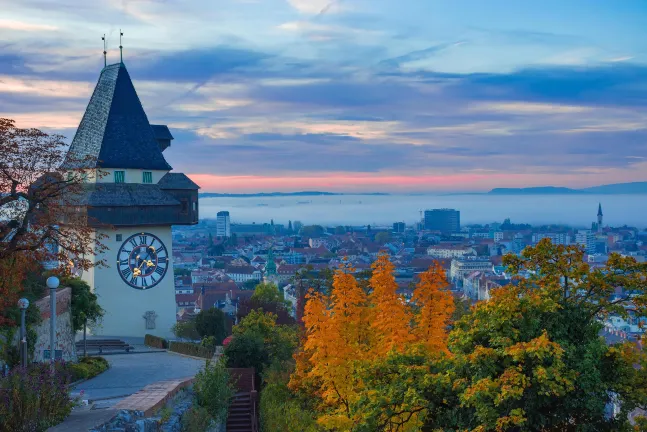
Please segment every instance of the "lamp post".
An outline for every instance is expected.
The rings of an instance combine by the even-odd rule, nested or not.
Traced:
[[[25,316],[26,310],[29,306],[29,301],[25,298],[21,298],[18,302],[18,306],[21,311],[21,317],[20,340],[20,352],[21,366],[26,368],[27,364],[27,342],[26,337]]]
[[[56,290],[60,283],[58,277],[52,276],[47,279],[46,283],[50,291],[50,361],[53,363],[55,360],[56,334]]]

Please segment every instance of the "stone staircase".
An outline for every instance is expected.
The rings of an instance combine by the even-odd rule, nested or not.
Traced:
[[[255,432],[253,421],[254,411],[253,402],[250,393],[236,393],[230,406],[226,426],[226,430],[229,432]]]
[[[258,416],[257,412],[258,404],[258,395],[255,386],[255,372],[253,368],[228,368],[236,392],[229,408],[226,426],[227,432],[258,432]]]

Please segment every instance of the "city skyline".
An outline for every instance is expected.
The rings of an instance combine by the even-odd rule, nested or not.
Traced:
[[[20,127],[36,127],[63,134],[71,142],[103,63],[101,37],[105,32],[109,43],[108,64],[119,61],[119,27],[124,31],[124,59],[151,122],[168,124],[175,138],[168,152],[175,171],[185,172],[206,191],[229,192],[293,191],[310,189],[347,192],[481,191],[497,187],[559,186],[574,187],[647,180],[645,90],[642,84],[647,75],[644,22],[647,6],[637,1],[610,4],[583,2],[488,2],[487,7],[475,1],[418,1],[236,0],[183,2],[127,1],[116,4],[100,3],[89,6],[79,0],[56,2],[29,0],[3,6],[0,34],[3,43],[0,63],[0,117],[14,118]]]

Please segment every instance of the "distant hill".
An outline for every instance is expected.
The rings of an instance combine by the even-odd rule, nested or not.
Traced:
[[[647,182],[633,182],[629,183],[622,183],[616,184],[604,185],[582,189],[581,190],[587,193],[600,194],[647,194]]]
[[[598,186],[580,189],[573,189],[569,188],[548,186],[544,187],[516,188],[495,188],[488,192],[488,194],[497,195],[537,195],[560,194],[647,194],[647,182],[633,182],[631,183],[622,183]]]
[[[491,190],[488,194],[497,195],[515,195],[524,194],[522,195],[531,194],[577,194],[582,192],[578,190],[562,187],[556,187],[549,186],[545,187],[540,187],[518,188],[496,188]]]
[[[200,193],[198,197],[205,198],[217,198],[226,197],[230,198],[249,197],[278,197],[301,196],[327,196],[350,195],[343,193],[313,191],[302,191],[300,192],[277,192],[261,193],[241,194],[219,193]],[[386,193],[359,193],[355,195],[389,195]]]

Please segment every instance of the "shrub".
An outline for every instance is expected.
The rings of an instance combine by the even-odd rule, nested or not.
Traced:
[[[219,346],[227,335],[225,314],[220,309],[214,308],[209,309],[205,309],[196,315],[195,320],[195,327],[201,338],[208,336],[214,336]]]
[[[258,374],[262,374],[264,366],[269,363],[269,354],[264,345],[264,341],[262,336],[256,333],[249,332],[235,336],[231,341],[224,349],[224,354],[227,367],[234,368],[246,368],[253,367]]]
[[[145,337],[144,342],[146,346],[148,346],[161,349],[167,349],[168,347],[168,342],[166,339],[156,336],[150,334],[146,334]]]
[[[209,359],[213,358],[215,352],[215,348],[210,348],[204,347],[198,344],[185,342],[171,341],[169,347],[169,351],[176,352],[182,354]]]
[[[197,404],[205,409],[216,422],[225,421],[230,401],[233,396],[234,390],[230,382],[230,377],[228,372],[220,362],[213,362],[207,361],[205,368],[201,370],[196,374],[193,386],[196,397]]]
[[[68,363],[67,367],[72,376],[72,381],[77,381],[83,379],[89,379],[95,377],[109,368],[109,364],[107,360],[102,357],[82,357],[78,363]]]
[[[217,339],[213,336],[210,336],[203,338],[200,344],[204,347],[211,348],[215,349],[217,345],[216,340]]]
[[[200,335],[198,333],[196,329],[194,320],[189,320],[185,321],[179,321],[174,324],[171,330],[177,338],[181,339],[196,340],[200,339]]]
[[[260,394],[260,418],[261,430],[265,432],[279,431],[292,432],[318,432],[324,430],[316,423],[316,415],[312,409],[288,389],[287,384],[294,369],[294,364],[290,362],[274,362],[264,373],[265,386]]]
[[[0,422],[3,431],[10,432],[44,431],[64,420],[71,412],[73,404],[69,397],[68,386],[70,382],[70,375],[64,363],[56,362],[53,369],[49,363],[41,363],[25,368],[14,368],[6,378],[0,378]]]
[[[203,432],[208,430],[213,424],[212,418],[205,408],[196,405],[185,412],[182,416],[182,430],[186,432]]]

